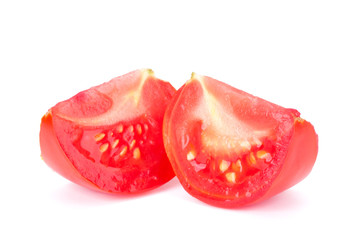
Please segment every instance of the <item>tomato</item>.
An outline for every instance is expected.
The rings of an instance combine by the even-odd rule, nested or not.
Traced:
[[[152,70],[138,70],[116,78],[108,82],[81,92],[73,97],[54,106],[43,116],[41,124],[40,135],[41,154],[44,161],[53,169],[64,177],[80,185],[103,192],[120,193],[131,193],[140,192],[160,186],[175,176],[165,153],[162,138],[162,126],[163,116],[167,105],[176,91],[171,84],[155,78]]]
[[[163,125],[163,135],[166,151],[175,173],[185,190],[199,200],[216,206],[233,208],[261,201],[287,189],[299,182],[309,174],[316,160],[318,148],[318,138],[312,125],[300,117],[300,113],[296,110],[284,108],[234,88],[226,84],[209,77],[193,74],[191,79],[177,91],[166,110]]]

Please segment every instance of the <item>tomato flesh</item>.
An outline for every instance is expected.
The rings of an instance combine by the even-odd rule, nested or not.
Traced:
[[[165,112],[163,132],[166,150],[175,172],[183,186],[190,194],[201,200],[214,205],[225,207],[237,207],[263,199],[267,192],[275,192],[270,190],[279,175],[282,168],[287,162],[286,158],[294,135],[295,124],[298,120],[303,121],[296,110],[281,107],[229,86],[214,79],[197,75],[193,75],[192,79],[185,84],[176,94]],[[313,152],[312,157],[314,161],[307,161],[303,168],[311,169],[316,158],[317,147],[313,146],[309,151]],[[313,130],[313,141],[317,142],[316,134]],[[299,151],[306,151],[301,149],[295,149]],[[279,181],[286,181],[288,178]]]
[[[170,84],[155,78],[150,70],[139,70],[114,79],[109,82],[82,92],[68,100],[59,103],[48,112],[42,120],[40,139],[43,159],[46,163],[63,176],[74,182],[100,191],[116,193],[126,193],[139,192],[154,188],[170,180],[174,175],[164,149],[162,138],[162,120],[167,104],[176,90]]]

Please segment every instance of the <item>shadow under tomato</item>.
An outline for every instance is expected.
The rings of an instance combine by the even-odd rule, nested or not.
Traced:
[[[306,199],[297,191],[291,189],[285,191],[262,202],[251,204],[253,205],[246,205],[241,207],[235,208],[225,208],[213,206],[205,203],[187,194],[187,197],[183,191],[181,196],[181,191],[176,194],[178,198],[181,198],[186,201],[191,202],[195,204],[202,205],[205,207],[216,208],[221,209],[225,211],[238,211],[256,213],[270,213],[277,212],[281,213],[286,212],[292,212],[297,211],[304,207],[308,200]]]
[[[176,187],[179,184],[176,178],[173,179],[161,186],[155,189],[148,191],[140,193],[126,194],[112,194],[100,192],[85,188],[78,185],[70,182],[65,185],[61,188],[54,191],[53,196],[55,199],[61,202],[76,205],[99,205],[120,202],[127,201],[148,196],[148,195],[157,194],[161,192],[165,192]]]
[[[300,193],[294,190],[290,189],[285,191],[262,202],[256,203],[252,205],[245,206],[239,209],[240,210],[246,211],[267,212],[273,212],[278,211],[276,212],[289,211],[296,211],[298,210],[305,205],[306,201]]]

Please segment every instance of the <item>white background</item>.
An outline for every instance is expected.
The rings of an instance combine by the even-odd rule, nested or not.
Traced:
[[[190,1],[30,1],[0,1],[0,101],[1,111],[0,138],[1,156],[0,179],[0,239],[251,239],[318,239],[322,237],[337,239],[352,239],[351,226],[352,116],[351,104],[352,56],[352,1]],[[188,195],[175,179],[158,189],[137,197],[117,197],[94,192],[75,185],[48,168],[40,158],[39,131],[41,117],[49,108],[83,90],[139,68],[152,68],[158,78],[170,81],[177,89],[190,77],[191,72],[210,76],[283,106],[298,109],[304,118],[313,123],[319,136],[319,154],[312,172],[305,180],[283,193],[263,203],[237,210],[225,210],[206,205]]]

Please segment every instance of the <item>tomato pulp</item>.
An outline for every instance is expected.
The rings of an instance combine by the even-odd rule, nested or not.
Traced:
[[[49,110],[42,118],[40,134],[40,143],[43,160],[57,172],[66,178],[80,185],[101,191],[115,193],[125,193],[140,192],[160,186],[175,176],[165,153],[162,138],[162,125],[163,117],[166,107],[176,90],[168,83],[156,78],[151,70],[143,69],[115,78],[108,82],[81,92],[69,99],[59,103]]]
[[[204,202],[221,207],[237,207],[256,202],[266,199],[294,185],[306,177],[311,170],[315,162],[318,149],[318,138],[312,125],[300,117],[300,113],[293,109],[287,109],[234,88],[226,84],[209,77],[192,74],[192,78],[182,87],[175,94],[165,113],[163,127],[163,135],[166,151],[173,168],[184,189],[193,196]]]

